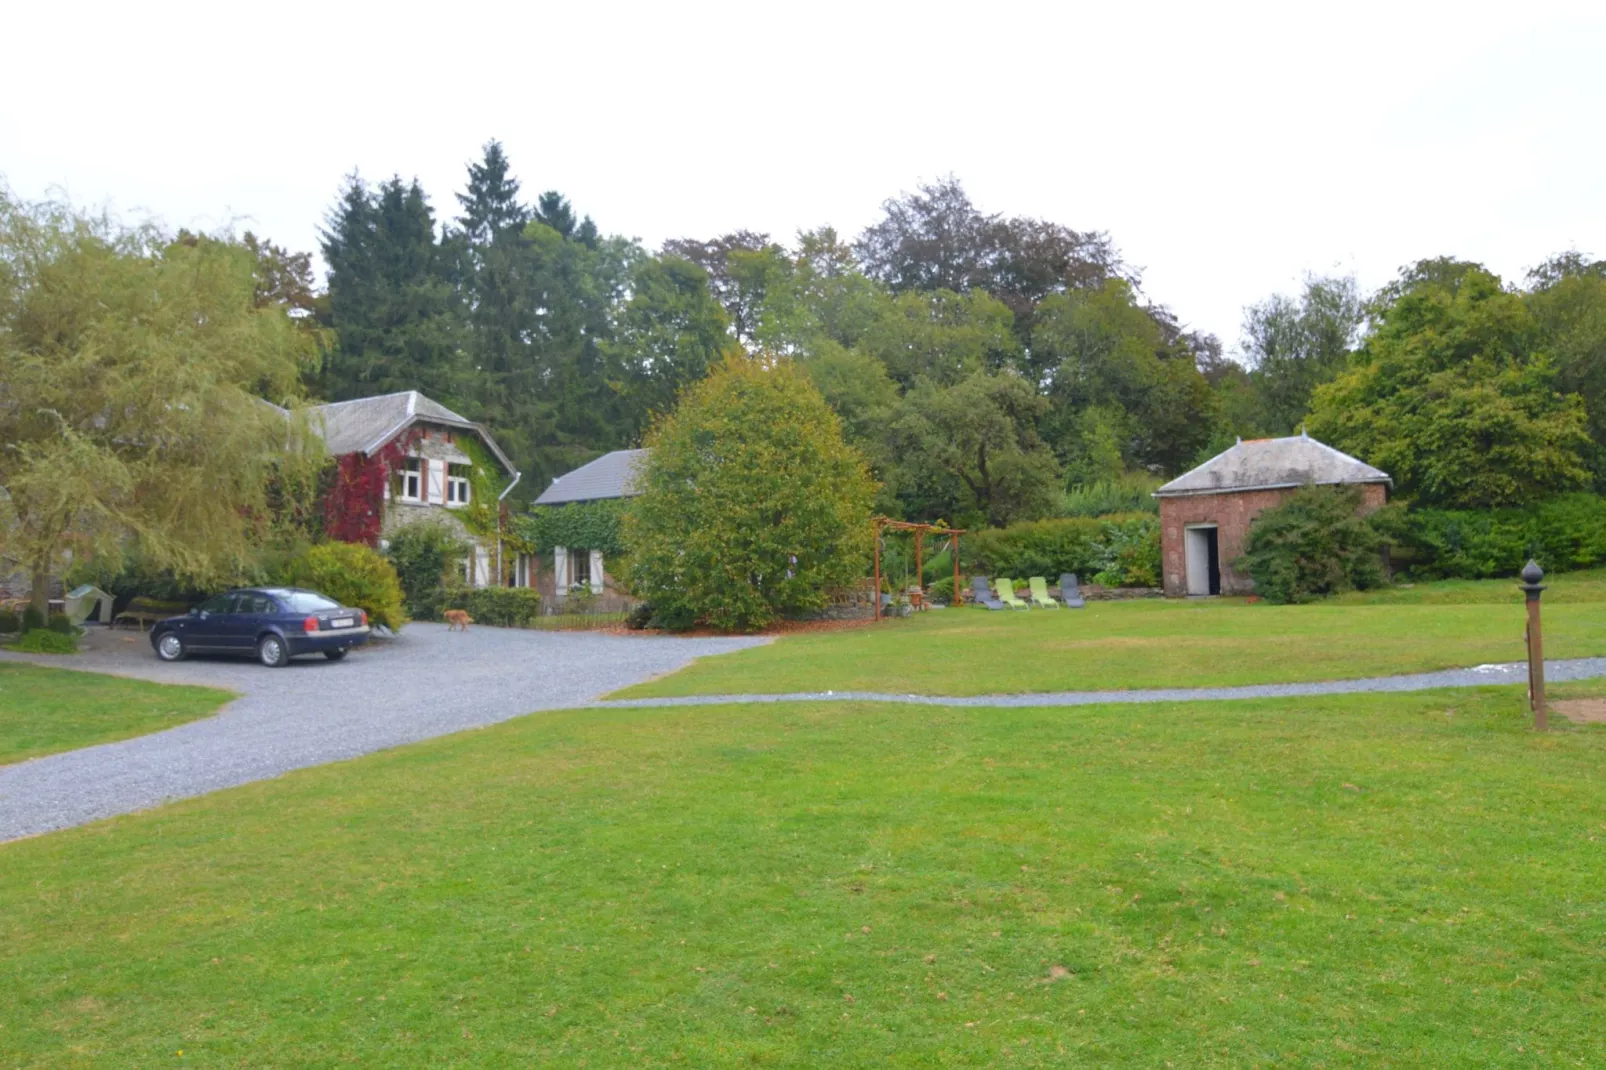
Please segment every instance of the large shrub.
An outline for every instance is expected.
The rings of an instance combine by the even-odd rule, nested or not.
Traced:
[[[1076,517],[1018,523],[1002,529],[989,529],[962,537],[962,561],[968,570],[979,574],[1024,577],[1039,575],[1053,579],[1068,571],[1107,586],[1157,586],[1160,568],[1159,522],[1155,516],[1131,513],[1099,518]]]
[[[451,527],[439,522],[420,522],[405,526],[390,539],[386,554],[396,573],[402,589],[406,613],[411,619],[432,620],[439,619],[447,592],[450,574],[454,574],[456,563],[468,552],[465,543]]]
[[[486,587],[482,588],[455,588],[446,595],[446,608],[466,610],[476,623],[495,626],[514,627],[532,625],[540,614],[541,600],[537,591],[526,588]]]
[[[1284,503],[1261,513],[1252,521],[1244,553],[1233,566],[1253,577],[1256,593],[1271,602],[1299,603],[1351,590],[1378,587],[1385,582],[1381,564],[1382,539],[1372,520],[1358,515],[1362,495],[1359,487],[1308,486],[1295,492]]]
[[[294,585],[315,590],[346,605],[366,610],[371,623],[396,630],[406,621],[403,591],[395,569],[385,557],[372,548],[358,544],[331,542],[311,547],[291,564],[287,579]]]
[[[21,618],[15,611],[8,609],[0,609],[0,634],[18,633],[21,629]]]
[[[1551,572],[1590,567],[1606,560],[1606,499],[1596,494],[1581,493],[1556,498],[1531,507],[1495,510],[1457,510],[1415,509],[1406,514],[1389,536],[1398,556],[1413,576],[1457,578],[1514,577],[1530,557]]]
[[[677,410],[654,429],[638,495],[627,509],[623,534],[632,592],[654,604],[660,620],[680,626],[699,622],[723,631],[752,631],[785,616],[825,607],[827,590],[866,575],[870,545],[869,516],[875,488],[861,457],[843,442],[839,419],[812,384],[788,361],[770,363],[738,356],[727,359],[711,376],[687,389]]]

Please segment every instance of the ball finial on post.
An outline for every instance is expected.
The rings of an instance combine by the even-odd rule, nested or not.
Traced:
[[[1521,572],[1523,583],[1518,586],[1525,592],[1527,609],[1527,632],[1529,695],[1536,729],[1542,731],[1548,728],[1548,714],[1545,697],[1541,623],[1540,618],[1540,596],[1545,587],[1542,583],[1545,574],[1535,560],[1530,559]]]

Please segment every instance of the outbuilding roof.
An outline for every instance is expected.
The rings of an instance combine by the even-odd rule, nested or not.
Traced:
[[[1155,497],[1176,497],[1264,489],[1286,489],[1308,484],[1329,485],[1346,484],[1393,483],[1389,475],[1353,457],[1305,435],[1241,441],[1228,449],[1155,491]]]
[[[630,497],[636,493],[640,467],[649,451],[643,448],[610,452],[556,479],[536,500],[537,505],[559,504]]]

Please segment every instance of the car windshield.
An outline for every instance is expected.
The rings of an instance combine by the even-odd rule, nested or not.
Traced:
[[[292,591],[279,594],[278,598],[288,612],[299,613],[312,613],[340,608],[339,603],[317,593],[305,591]]]

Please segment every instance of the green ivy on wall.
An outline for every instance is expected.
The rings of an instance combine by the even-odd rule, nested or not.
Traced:
[[[527,514],[516,518],[510,524],[513,533],[539,554],[558,546],[574,549],[598,550],[607,555],[618,555],[622,550],[620,531],[625,502],[618,499],[553,506],[532,506]]]
[[[453,437],[453,445],[470,459],[470,498],[468,506],[454,511],[471,534],[489,538],[496,536],[499,503],[498,497],[507,485],[501,469],[477,435],[459,430]]]

